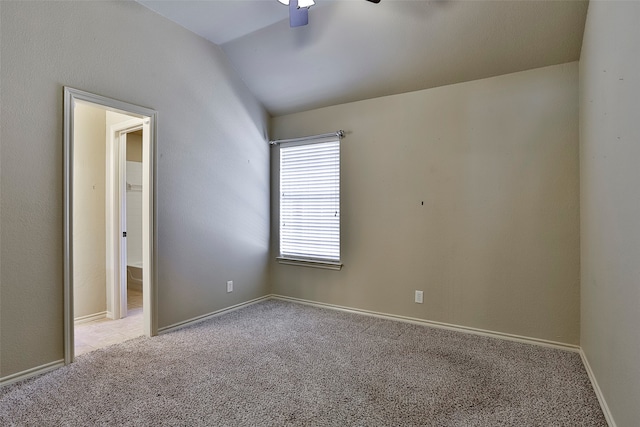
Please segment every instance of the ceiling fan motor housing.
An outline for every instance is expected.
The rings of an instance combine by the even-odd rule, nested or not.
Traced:
[[[294,28],[295,27],[304,26],[308,24],[308,10],[311,5],[315,4],[315,1],[304,0],[302,6],[300,6],[299,0],[277,0],[284,4],[288,4],[289,9],[290,27]],[[377,4],[381,1],[379,0],[366,0],[368,1]]]

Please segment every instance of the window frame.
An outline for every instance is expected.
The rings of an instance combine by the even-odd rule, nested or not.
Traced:
[[[342,232],[341,205],[341,146],[342,132],[329,135],[322,135],[314,138],[310,137],[300,140],[292,140],[285,142],[278,142],[278,176],[279,180],[278,185],[278,255],[276,258],[279,264],[301,266],[319,268],[334,270],[339,270],[343,267],[342,258],[342,240],[341,236]],[[306,145],[315,145],[330,142],[338,142],[338,204],[339,208],[338,231],[338,242],[339,258],[336,260],[310,256],[310,257],[286,255],[282,253],[282,166],[282,152],[279,150]]]

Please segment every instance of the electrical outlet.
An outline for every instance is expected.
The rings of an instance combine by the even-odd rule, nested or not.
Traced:
[[[233,281],[227,281],[227,293],[233,292]]]
[[[423,304],[423,291],[417,290],[415,292],[415,303]]]

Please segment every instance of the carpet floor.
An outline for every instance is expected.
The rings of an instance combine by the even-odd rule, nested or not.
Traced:
[[[268,300],[153,339],[142,337],[79,356],[75,363],[35,378],[0,388],[0,425],[7,426],[472,426],[607,426],[580,358],[577,353],[274,300]]]

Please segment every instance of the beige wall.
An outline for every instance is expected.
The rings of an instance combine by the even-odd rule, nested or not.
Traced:
[[[74,318],[105,312],[107,307],[106,302],[106,274],[105,209],[106,123],[104,109],[96,108],[86,104],[78,103],[75,108],[74,137],[74,179],[73,240],[74,262],[73,269],[74,275],[73,282]]]
[[[273,138],[289,138],[343,129],[348,133],[342,144],[342,252],[344,267],[340,272],[272,263],[272,289],[274,293],[316,301],[574,344],[579,341],[578,92],[578,64],[571,63],[460,84],[364,101],[278,117],[272,119]],[[272,242],[278,243],[278,174],[277,149],[272,149]],[[424,290],[424,304],[414,304],[414,290]]]
[[[63,359],[63,86],[65,85],[158,110],[157,191],[158,320],[160,328],[268,294],[269,187],[269,148],[265,141],[268,115],[234,72],[221,49],[134,2],[4,2],[0,2],[1,105],[0,128],[1,150],[0,215],[0,378]],[[234,293],[225,293],[226,280],[234,280]]]
[[[591,1],[589,7],[580,64],[581,277],[581,344],[616,424],[621,427],[640,425],[640,251],[640,198],[638,189],[640,180],[640,2],[609,2]]]

